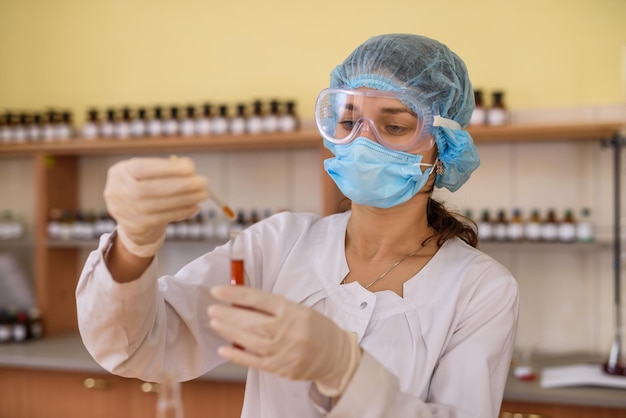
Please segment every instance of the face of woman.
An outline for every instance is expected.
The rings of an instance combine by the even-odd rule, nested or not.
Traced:
[[[394,150],[400,149],[405,152],[422,155],[424,163],[434,163],[437,153],[431,133],[423,134],[424,124],[415,112],[400,100],[396,98],[371,96],[367,100],[360,96],[347,98],[338,117],[335,135],[341,139],[353,135],[366,138]],[[358,91],[369,92],[376,92],[376,90],[368,88],[359,88]],[[358,133],[353,132],[358,128]]]

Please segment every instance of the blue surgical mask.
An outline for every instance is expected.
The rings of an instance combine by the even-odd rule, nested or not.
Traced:
[[[324,144],[335,156],[324,161],[325,170],[335,182],[343,194],[355,203],[381,208],[389,208],[406,202],[418,193],[425,185],[434,167],[433,164],[421,163],[423,156],[390,149],[364,137],[360,137],[347,144],[343,145],[336,145],[324,140]],[[423,172],[422,166],[430,167]]]

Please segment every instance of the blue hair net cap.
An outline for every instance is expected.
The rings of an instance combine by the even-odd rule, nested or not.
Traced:
[[[344,61],[331,72],[330,87],[340,87],[353,88],[365,87],[385,91],[397,91],[407,89],[416,93],[416,99],[428,106],[433,114],[455,121],[464,128],[468,124],[475,106],[473,90],[465,63],[445,45],[435,40],[422,36],[410,34],[387,34],[372,37],[354,50]],[[444,174],[437,176],[435,186],[455,191],[468,179],[470,175],[480,164],[478,154],[471,137],[465,130],[434,126],[430,130],[434,136],[440,159],[444,166]]]

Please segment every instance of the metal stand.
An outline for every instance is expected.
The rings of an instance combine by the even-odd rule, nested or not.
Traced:
[[[603,145],[612,147],[614,158],[614,267],[614,291],[615,313],[615,334],[608,361],[604,366],[604,371],[609,374],[614,375],[626,376],[626,365],[622,361],[622,347],[623,327],[621,303],[621,194],[621,154],[622,148],[626,143],[626,131],[614,135],[610,140],[604,142]]]

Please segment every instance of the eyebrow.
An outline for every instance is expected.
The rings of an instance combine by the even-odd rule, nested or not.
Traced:
[[[413,116],[416,116],[414,112],[407,108],[405,107],[401,108],[392,107],[394,108],[381,108],[382,112],[380,113],[388,114],[397,115],[395,114],[407,113]],[[354,105],[355,104],[349,103],[345,105],[345,109],[348,110],[352,111],[359,110],[359,108]]]

